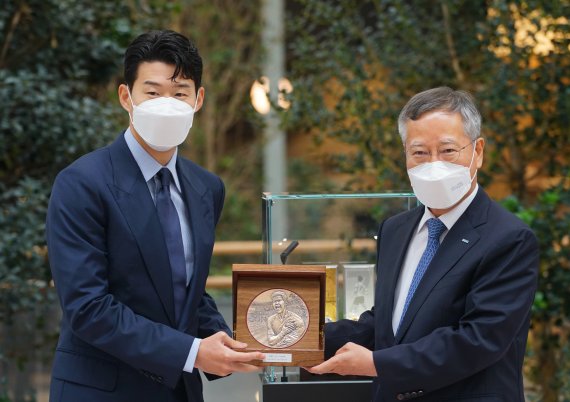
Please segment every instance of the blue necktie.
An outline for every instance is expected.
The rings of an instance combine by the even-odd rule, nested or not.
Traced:
[[[176,320],[178,321],[180,317],[180,313],[186,298],[186,264],[180,222],[175,206],[171,199],[170,190],[170,185],[172,178],[171,172],[166,168],[162,168],[156,175],[159,183],[158,190],[156,194],[156,206],[158,215],[162,228],[167,248],[172,274],[173,290]]]
[[[436,253],[439,246],[439,239],[441,235],[446,229],[445,225],[437,218],[431,218],[427,220],[428,230],[428,239],[426,247],[422,255],[415,272],[406,298],[399,325],[400,326],[415,292],[432,259]]]

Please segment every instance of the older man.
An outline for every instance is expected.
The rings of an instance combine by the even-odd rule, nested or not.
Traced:
[[[362,314],[358,322],[341,321],[325,327],[326,356],[336,355],[313,369],[314,374],[329,372],[372,376],[374,384],[372,400],[376,402],[404,400],[418,398],[423,401],[524,401],[522,371],[531,307],[536,287],[538,268],[538,248],[535,236],[527,226],[492,200],[477,183],[477,170],[482,167],[485,141],[480,135],[481,117],[469,93],[443,87],[421,92],[410,99],[400,114],[398,124],[405,150],[408,173],[414,191],[423,206],[387,219],[379,228],[377,244],[377,284],[374,308]]]

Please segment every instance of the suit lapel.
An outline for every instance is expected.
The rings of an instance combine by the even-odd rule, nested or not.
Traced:
[[[161,228],[153,201],[143,176],[127,145],[122,134],[110,147],[110,151],[113,168],[113,183],[108,185],[113,193],[121,211],[127,222],[135,238],[144,261],[148,273],[162,302],[165,312],[171,325],[175,324],[175,319],[171,272],[168,255]]]
[[[382,260],[377,260],[378,268],[379,296],[380,307],[376,313],[380,315],[382,322],[382,344],[390,346],[394,344],[394,336],[392,328],[392,318],[394,306],[394,300],[397,283],[404,261],[409,243],[416,228],[419,220],[423,214],[424,208],[422,207],[413,211],[408,217],[405,223],[400,225],[391,233],[382,233],[378,234],[383,237],[378,240],[382,243]]]
[[[444,239],[429,266],[416,290],[401,324],[396,335],[396,343],[400,342],[411,324],[416,314],[431,292],[436,285],[457,263],[466,252],[470,249],[479,241],[480,237],[476,229],[476,227],[486,222],[486,213],[489,203],[489,199],[481,188],[477,195],[468,208],[453,226]]]
[[[191,164],[183,163],[179,160],[177,163],[177,170],[180,180],[182,191],[190,222],[192,245],[192,251],[194,258],[193,275],[190,282],[186,301],[184,308],[181,315],[182,319],[178,326],[179,329],[184,330],[188,327],[191,314],[198,306],[197,303],[202,297],[197,293],[203,288],[209,271],[209,262],[214,233],[214,217],[212,208],[213,203],[211,198],[212,194],[198,177],[192,174]]]

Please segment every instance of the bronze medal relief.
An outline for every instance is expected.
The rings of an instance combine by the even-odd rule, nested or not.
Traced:
[[[297,293],[284,289],[270,289],[261,293],[253,300],[248,308],[246,317],[248,330],[254,338],[260,343],[270,348],[287,348],[295,344],[304,336],[309,324],[309,311],[303,299]]]

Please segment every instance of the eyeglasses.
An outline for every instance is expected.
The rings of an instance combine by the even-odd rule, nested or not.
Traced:
[[[437,151],[438,160],[455,163],[459,158],[462,150],[477,141],[473,140],[461,148],[453,144],[448,144],[440,146]],[[405,150],[406,156],[407,158],[417,164],[425,163],[431,161],[432,157],[432,152],[426,148],[421,146],[413,146]]]

